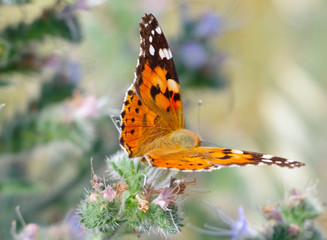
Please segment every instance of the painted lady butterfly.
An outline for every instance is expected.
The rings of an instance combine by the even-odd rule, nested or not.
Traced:
[[[140,26],[140,51],[133,84],[127,91],[121,114],[121,125],[120,144],[127,152],[130,158],[140,156],[147,161],[154,167],[173,169],[183,171],[209,171],[223,167],[255,165],[274,165],[291,168],[304,166],[304,163],[289,160],[284,158],[258,153],[225,148],[205,147],[201,147],[201,138],[195,133],[184,128],[184,121],[183,108],[179,83],[171,52],[165,37],[155,17],[151,14],[146,14],[142,19]]]

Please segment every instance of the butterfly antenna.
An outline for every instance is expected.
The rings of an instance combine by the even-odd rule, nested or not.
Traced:
[[[197,119],[198,117],[197,121],[198,119],[197,123],[198,121],[198,127],[197,125],[198,130],[198,134],[200,134],[200,111],[202,103],[202,101],[200,98],[198,101],[198,109],[197,116],[198,114]]]
[[[120,125],[120,121],[114,118],[116,117],[113,115],[109,115],[115,127],[120,134],[121,132],[119,125]]]

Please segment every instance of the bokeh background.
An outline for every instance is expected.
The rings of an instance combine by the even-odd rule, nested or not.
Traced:
[[[262,152],[306,162],[306,167],[292,170],[273,167],[228,168],[213,172],[190,174],[189,179],[197,178],[197,188],[192,191],[185,205],[185,221],[200,227],[205,223],[215,224],[218,220],[204,201],[220,207],[237,219],[237,208],[243,205],[248,222],[259,227],[264,218],[260,208],[267,203],[277,203],[283,200],[285,193],[294,187],[302,190],[317,183],[317,196],[323,204],[327,197],[326,157],[327,153],[327,2],[323,0],[261,0],[239,1],[235,0],[203,1],[144,0],[138,1],[101,1],[1,0],[0,5],[0,232],[0,239],[11,239],[10,232],[12,220],[18,220],[15,208],[18,204],[25,222],[56,229],[67,218],[67,214],[77,206],[86,189],[90,187],[90,158],[99,177],[105,173],[105,158],[119,150],[118,134],[108,114],[119,115],[125,92],[134,78],[134,71],[139,50],[138,24],[144,13],[153,13],[157,18],[170,44],[181,83],[187,128],[199,132],[203,139],[218,146]],[[177,239],[211,239],[187,227]],[[322,229],[327,228],[325,215],[318,221]],[[151,234],[148,239],[158,239]],[[22,227],[19,220],[16,228]]]

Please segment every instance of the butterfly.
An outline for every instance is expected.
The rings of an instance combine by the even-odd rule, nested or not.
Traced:
[[[224,167],[254,165],[276,165],[282,167],[294,168],[304,166],[304,163],[270,155],[247,151],[225,148],[209,147],[201,146],[201,137],[189,130],[185,129],[183,109],[180,86],[171,51],[169,47],[166,39],[155,17],[151,14],[145,14],[140,23],[140,52],[135,73],[135,77],[131,87],[127,90],[121,114],[120,137],[120,145],[128,153],[129,157],[143,157],[151,166],[161,168],[173,169],[181,171],[209,171]]]

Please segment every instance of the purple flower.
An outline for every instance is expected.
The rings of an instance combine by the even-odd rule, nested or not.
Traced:
[[[204,46],[199,43],[195,41],[188,41],[183,44],[180,49],[180,56],[181,60],[186,67],[196,69],[200,68],[206,64],[208,60],[209,56],[209,55]]]
[[[65,224],[66,222],[69,227],[69,230],[71,239],[81,240],[86,239],[87,235],[83,227],[80,222],[80,216],[75,212],[77,211],[74,211],[70,213],[65,220]]]
[[[81,69],[80,63],[70,59],[62,58],[55,54],[52,54],[43,61],[43,66],[54,72],[58,75],[63,76],[70,83],[76,85],[79,83],[82,78],[83,73]]]
[[[153,200],[153,203],[159,205],[163,210],[168,211],[169,211],[168,206],[175,203],[178,196],[179,195],[183,194],[185,190],[187,185],[192,184],[194,183],[192,182],[186,182],[182,179],[171,178],[171,181],[169,187],[166,187],[162,189],[159,195],[156,199]]]
[[[58,16],[59,18],[63,19],[67,19],[72,18],[72,17],[77,10],[88,10],[99,5],[103,4],[106,0],[77,0],[76,2],[72,4],[68,4]]]
[[[198,22],[196,23],[193,34],[194,32],[195,37],[202,38],[209,38],[214,36],[218,34],[220,30],[222,22],[222,20],[217,14],[212,12],[208,12],[208,13],[202,15]]]
[[[81,67],[79,62],[71,61],[69,61],[66,66],[66,72],[68,80],[72,83],[76,85],[79,83],[82,78],[82,72]]]
[[[108,185],[105,189],[106,190],[101,191],[101,193],[105,200],[109,201],[107,202],[112,202],[116,197],[116,192],[112,187]]]
[[[264,205],[262,209],[263,213],[265,213],[266,214],[268,219],[270,220],[274,220],[280,223],[283,223],[284,221],[283,215],[281,211],[277,206],[271,205]]]
[[[307,194],[297,189],[293,188],[290,192],[290,195],[288,199],[287,200],[287,204],[289,207],[298,206],[301,202],[304,199],[308,197]]]
[[[171,204],[174,204],[175,202],[176,196],[176,192],[175,194],[174,189],[170,188],[164,188],[156,199],[153,200],[153,203],[159,205],[163,210],[167,211],[170,209],[166,208]]]
[[[257,236],[257,233],[247,222],[244,215],[244,211],[242,207],[239,207],[238,214],[238,220],[234,220],[221,209],[211,206],[216,212],[218,217],[219,218],[225,223],[229,226],[229,229],[225,229],[208,225],[206,223],[205,227],[208,229],[203,229],[193,226],[192,227],[192,228],[201,233],[214,236],[223,236],[230,237],[230,240],[236,240],[240,238],[253,237]]]
[[[253,236],[255,232],[254,231],[247,223],[246,218],[245,220],[244,209],[241,207],[239,207],[238,216],[240,218],[236,221],[235,221],[230,218],[229,221],[231,229],[233,233],[231,239],[235,240],[242,237],[249,237]]]

